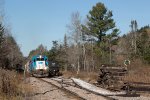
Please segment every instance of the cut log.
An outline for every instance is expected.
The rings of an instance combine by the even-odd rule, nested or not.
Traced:
[[[119,92],[114,92],[98,87],[96,87],[96,86],[81,80],[80,79],[72,78],[73,82],[82,88],[95,93],[98,94],[106,96],[117,95],[123,95],[127,93],[125,91]]]
[[[117,91],[119,89],[121,89],[126,85],[122,84],[124,83],[123,78],[126,74],[127,76],[127,69],[126,67],[116,66],[117,67],[113,66],[108,66],[104,65],[106,66],[103,65],[100,69],[99,76],[97,81],[99,84],[100,85],[101,85],[105,88],[111,88],[112,90],[113,86],[115,91],[117,87]]]

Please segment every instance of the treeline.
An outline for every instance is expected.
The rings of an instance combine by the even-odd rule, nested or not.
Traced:
[[[50,50],[45,53],[49,58],[49,60],[53,60],[59,62],[59,63],[65,71],[66,70],[77,70],[77,74],[80,70],[88,71],[92,71],[96,69],[103,63],[113,63],[111,46],[116,44],[118,39],[119,31],[115,26],[115,22],[112,18],[112,12],[107,9],[104,5],[103,3],[97,3],[92,9],[89,13],[87,17],[88,22],[87,20],[85,23],[82,23],[81,18],[79,12],[76,12],[71,15],[71,20],[70,24],[67,25],[68,32],[64,37],[64,42],[62,43],[58,43],[58,41],[53,41],[53,46]]]
[[[16,42],[16,41],[12,35],[11,34],[10,30],[7,28],[5,26],[1,21],[0,24],[0,67],[3,68],[10,69],[14,69],[18,66],[22,64],[23,60],[23,56],[20,50],[20,48]]]
[[[53,41],[53,45],[51,49],[47,50],[44,46],[40,45],[36,50],[31,51],[29,56],[33,55],[34,54],[44,54],[48,56],[49,60],[52,60],[58,62],[62,69],[68,71],[66,70],[70,70],[77,71],[78,74],[81,70],[84,71],[96,71],[101,65],[102,64],[112,64],[114,65],[123,64],[124,60],[129,59],[129,60],[140,59],[143,61],[143,64],[149,64],[150,62],[150,31],[149,26],[146,26],[140,29],[138,29],[138,25],[136,21],[135,20],[131,21],[131,30],[129,33],[122,36],[118,36],[120,32],[118,28],[116,28],[114,19],[111,17],[113,16],[112,11],[108,10],[103,3],[97,3],[96,5],[92,7],[88,14],[85,22],[82,21],[79,12],[76,12],[71,15],[71,20],[70,24],[67,25],[68,33],[64,35],[64,40],[61,44],[57,41]]]
[[[150,29],[149,25],[147,25],[143,27],[142,26],[139,30],[137,27],[138,25],[136,21],[137,20],[133,20],[132,22],[131,20],[131,32],[127,33],[129,34],[125,34],[119,39],[118,48],[118,52],[120,55],[124,55],[127,58],[132,60],[136,59],[140,59],[143,63],[144,64],[150,64]]]

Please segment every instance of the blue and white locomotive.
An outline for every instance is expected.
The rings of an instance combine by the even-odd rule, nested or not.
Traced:
[[[37,56],[33,56],[29,64],[29,70],[30,74],[36,77],[45,77],[49,76],[49,67],[48,58],[46,56],[40,55],[35,55]]]

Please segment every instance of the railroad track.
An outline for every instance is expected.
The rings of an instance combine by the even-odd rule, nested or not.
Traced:
[[[45,82],[56,87],[61,90],[70,94],[76,97],[80,100],[95,100],[93,99],[98,100],[115,100],[114,98],[107,96],[102,95],[89,91],[85,89],[83,89],[75,84],[73,81],[74,80],[69,79],[65,79],[61,77],[62,78],[38,78],[38,80]]]
[[[38,80],[42,81],[54,86],[55,87],[68,93],[74,96],[75,96],[81,100],[86,100],[86,99],[80,96],[76,93],[68,90],[64,88],[61,86],[55,84],[55,83],[48,81],[45,80],[41,78],[38,78]]]

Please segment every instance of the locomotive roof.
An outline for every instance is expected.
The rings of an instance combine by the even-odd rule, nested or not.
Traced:
[[[40,58],[40,56],[45,59],[48,57],[44,55],[36,55],[32,57],[32,61],[33,60],[37,58]]]

